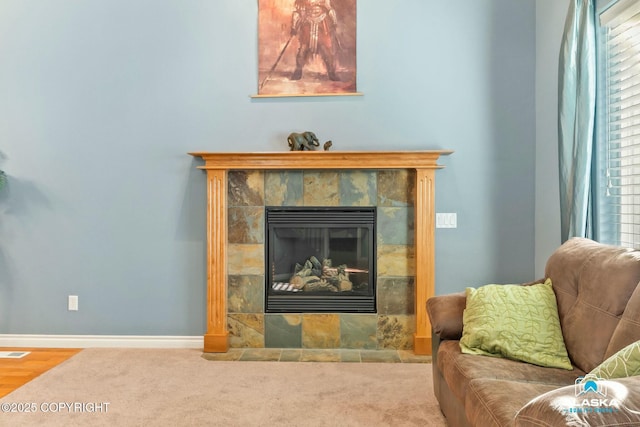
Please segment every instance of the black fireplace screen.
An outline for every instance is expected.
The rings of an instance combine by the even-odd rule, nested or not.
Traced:
[[[266,207],[266,285],[265,312],[375,312],[375,261],[376,257],[375,242],[375,207],[357,208],[306,207],[302,208]]]

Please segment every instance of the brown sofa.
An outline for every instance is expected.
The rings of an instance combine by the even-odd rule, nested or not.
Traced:
[[[508,359],[461,353],[459,341],[462,335],[466,297],[464,292],[433,297],[428,300],[427,307],[433,330],[433,372],[434,390],[442,411],[450,426],[553,426],[566,425],[607,426],[611,425],[640,426],[640,375],[607,381],[600,385],[600,393],[608,391],[607,400],[585,402],[577,398],[576,379],[587,374],[611,355],[640,338],[640,252],[602,244],[586,239],[574,238],[559,247],[547,261],[544,278],[550,278],[556,298],[563,339],[574,370],[544,367]]]

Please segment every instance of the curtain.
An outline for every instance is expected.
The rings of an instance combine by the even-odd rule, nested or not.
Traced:
[[[559,160],[561,231],[562,243],[572,237],[591,237],[592,228],[590,206],[592,158],[594,141],[596,81],[595,0],[570,0],[569,10],[566,19],[559,61]]]

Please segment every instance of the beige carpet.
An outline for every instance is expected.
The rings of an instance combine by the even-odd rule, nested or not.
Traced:
[[[0,400],[0,425],[21,426],[333,426],[446,426],[433,395],[430,363],[351,363],[206,361],[198,350],[96,349],[87,349]],[[32,409],[31,413],[11,412]]]

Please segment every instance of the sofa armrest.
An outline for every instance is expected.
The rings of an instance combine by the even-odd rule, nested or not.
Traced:
[[[562,425],[617,426],[640,425],[640,377],[636,376],[612,380],[597,380],[598,391],[606,396],[589,391],[581,396],[577,396],[576,385],[570,385],[542,394],[528,403],[515,415],[515,427],[552,427]]]
[[[431,297],[427,301],[427,311],[432,327],[432,332],[442,340],[460,339],[462,335],[463,323],[463,313],[466,306],[466,294],[464,292],[450,294]]]

